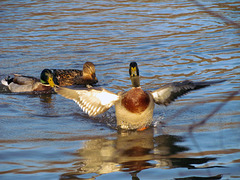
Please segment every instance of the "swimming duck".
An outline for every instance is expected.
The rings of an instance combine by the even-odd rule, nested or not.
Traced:
[[[88,113],[89,116],[95,116],[100,114],[108,110],[111,106],[115,105],[115,111],[117,122],[117,126],[122,129],[133,130],[131,129],[143,130],[150,126],[153,120],[153,116],[154,104],[165,105],[165,106],[169,104],[177,98],[185,94],[190,91],[202,88],[216,83],[223,82],[223,81],[194,82],[187,80],[180,82],[176,82],[165,85],[158,89],[154,91],[145,91],[141,88],[140,83],[139,74],[139,70],[136,62],[131,62],[129,70],[130,77],[132,84],[132,88],[128,91],[124,92],[120,92],[116,94],[107,90],[103,88],[90,88],[86,90],[77,90],[61,87],[55,86],[54,89],[57,93],[63,96],[76,102],[84,112]]]
[[[51,91],[52,89],[52,87],[48,84],[44,84],[40,82],[40,80],[34,77],[29,76],[25,76],[18,74],[14,74],[14,77],[10,78],[12,77],[9,76],[1,81],[2,84],[8,87],[11,92],[25,92],[42,91]]]
[[[94,64],[90,62],[86,62],[83,66],[83,70],[71,69],[51,69],[53,70],[48,69],[44,69],[41,74],[41,82],[43,83],[47,83],[46,78],[47,80],[47,76],[46,74],[52,73],[54,84],[61,86],[81,85],[94,84],[98,82],[95,72],[95,68]]]

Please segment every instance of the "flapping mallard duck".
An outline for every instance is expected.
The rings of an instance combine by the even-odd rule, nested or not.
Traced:
[[[83,70],[71,69],[51,69],[53,70],[48,69],[44,69],[41,74],[41,82],[43,83],[47,83],[47,81],[49,73],[51,73],[53,78],[54,83],[57,85],[62,86],[81,85],[96,84],[98,81],[96,77],[94,64],[90,62],[86,62],[83,66]]]
[[[14,77],[10,78],[12,77],[9,76],[1,81],[2,84],[8,87],[11,92],[26,92],[43,91],[51,91],[52,89],[52,88],[48,83],[46,84],[41,83],[40,80],[34,77],[29,76],[25,76],[17,74],[14,74]]]
[[[142,130],[146,128],[151,125],[153,118],[154,103],[161,105],[167,105],[173,101],[177,98],[183,95],[192,90],[200,89],[215,83],[223,82],[222,80],[218,81],[198,82],[186,81],[167,84],[160,88],[154,91],[144,91],[140,86],[139,74],[139,70],[136,62],[131,62],[129,71],[130,77],[132,83],[132,87],[129,91],[125,92],[120,92],[117,94],[111,92],[103,88],[98,89],[92,88],[85,90],[77,90],[61,87],[55,86],[55,91],[66,98],[74,100],[80,107],[84,112],[88,113],[89,116],[95,116],[100,114],[108,110],[111,106],[115,105],[115,110],[118,128],[119,127],[122,129],[135,129]]]

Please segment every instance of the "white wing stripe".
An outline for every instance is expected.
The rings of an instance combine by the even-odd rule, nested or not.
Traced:
[[[59,87],[54,90],[59,94],[69,99],[71,99],[75,101],[79,106],[82,110],[91,116],[94,116],[102,113],[109,109],[119,98],[119,96],[111,92],[104,89],[96,90],[98,89],[78,90],[71,89],[67,88]]]

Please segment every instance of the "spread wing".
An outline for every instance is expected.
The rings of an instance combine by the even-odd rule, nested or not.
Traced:
[[[152,93],[155,103],[160,104],[162,104],[166,106],[179,97],[189,92],[190,91],[195,90],[209,86],[213,84],[218,83],[225,81],[225,80],[214,81],[198,82],[194,82],[187,80],[180,82],[174,82],[166,85],[152,92]]]
[[[55,91],[59,94],[66,98],[71,99],[77,103],[83,111],[87,113],[90,116],[95,116],[100,114],[108,110],[119,98],[119,96],[107,90],[103,89],[103,88],[99,90],[95,89],[80,90],[76,90],[62,87],[55,87]]]

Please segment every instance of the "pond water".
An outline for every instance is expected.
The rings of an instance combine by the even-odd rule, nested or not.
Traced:
[[[0,89],[0,179],[122,179],[192,179],[197,177],[215,179],[240,179],[240,123],[239,68],[240,51],[239,46],[239,25],[240,19],[239,12],[240,2],[235,0],[227,1],[201,1],[205,8],[198,5],[192,1],[185,0],[175,1],[170,0],[166,1],[122,1],[118,0],[108,1],[101,0],[91,1],[59,1],[55,0],[47,1],[33,0],[18,1],[10,0],[2,0],[0,6],[0,79],[15,73],[39,77],[40,72],[45,68],[74,68],[81,69],[85,61],[92,61],[96,66],[96,73],[99,81],[98,85],[116,93],[120,91],[129,89],[131,85],[128,75],[128,68],[131,61],[138,62],[141,78],[141,85],[144,89],[153,90],[167,83],[185,80],[201,81],[226,79],[226,81],[207,88],[192,92],[180,98],[169,106],[156,106],[154,112],[154,120],[153,127],[141,132],[120,132],[115,129],[116,125],[113,108],[104,114],[93,118],[83,113],[75,103],[56,94],[31,94],[11,93],[1,84]],[[188,128],[205,119],[208,115],[212,115],[202,125],[193,127],[192,132]],[[212,12],[205,12],[208,8]]]

